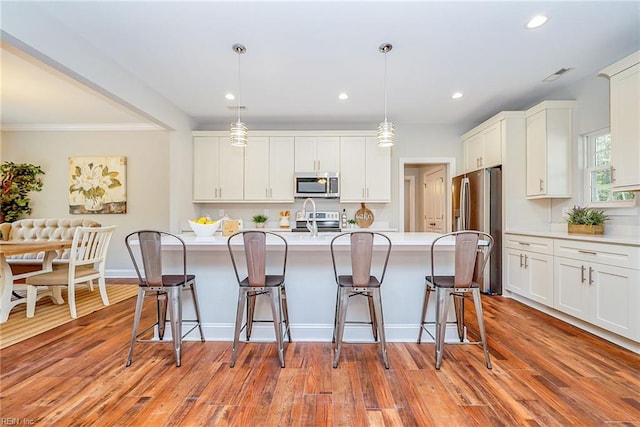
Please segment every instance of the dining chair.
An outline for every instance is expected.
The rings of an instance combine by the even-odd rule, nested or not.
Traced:
[[[385,369],[390,368],[387,355],[381,294],[381,286],[384,280],[392,245],[390,239],[382,233],[367,231],[353,231],[339,234],[330,241],[330,249],[335,281],[338,288],[335,311],[333,339],[335,343],[333,363],[333,367],[337,368],[343,341],[345,324],[354,323],[372,323],[374,340],[380,342],[382,357]],[[349,299],[354,296],[365,296],[369,305],[371,318],[369,322],[347,321],[346,318]],[[374,240],[376,237],[380,240],[384,256],[384,263],[377,268],[380,272],[379,279],[372,274]],[[338,262],[348,256],[350,261]],[[371,304],[374,308],[371,313]]]
[[[425,291],[418,342],[421,343],[423,331],[427,332],[435,341],[435,369],[440,369],[442,362],[447,324],[455,323],[460,341],[456,344],[482,344],[487,368],[492,369],[484,325],[480,289],[483,280],[485,268],[492,250],[494,242],[492,236],[484,232],[473,230],[465,230],[444,234],[433,240],[430,246],[430,258],[431,262],[430,275],[425,277]],[[447,239],[453,239],[455,243],[454,256],[454,272],[450,275],[436,275],[437,266],[435,260],[435,247]],[[464,319],[464,301],[470,294],[473,299],[478,325],[480,341],[467,341]],[[435,313],[435,321],[431,322],[426,320],[430,293],[435,292],[436,296]],[[455,322],[448,321],[450,304],[453,299],[455,306]],[[435,335],[428,329],[435,326]]]
[[[27,290],[27,313],[34,313],[38,287],[67,287],[68,293],[68,303],[72,319],[77,317],[77,312],[75,300],[75,287],[80,284],[86,284],[93,291],[93,280],[97,280],[102,301],[105,306],[109,305],[105,279],[105,272],[106,256],[112,235],[116,228],[116,225],[103,227],[77,227],[74,233],[69,255],[68,263],[57,266],[51,271],[33,275],[26,278],[25,283]]]
[[[258,230],[247,230],[237,232],[228,237],[227,244],[234,271],[239,288],[231,361],[230,366],[235,367],[241,331],[246,328],[248,341],[250,337],[250,327],[255,322],[273,322],[280,364],[284,369],[284,339],[285,335],[291,340],[288,311],[286,303],[285,284],[286,267],[288,252],[288,245],[286,239],[273,232]],[[271,320],[254,320],[256,299],[261,295],[269,296],[272,317]],[[248,308],[245,321],[245,304]],[[267,251],[267,239],[271,240]]]
[[[187,273],[187,254],[185,242],[178,236],[167,232],[152,230],[140,230],[128,234],[125,238],[125,243],[138,278],[138,292],[132,333],[126,367],[131,366],[135,342],[164,342],[167,310],[169,314],[171,335],[176,366],[181,367],[182,340],[195,329],[198,328],[201,342],[205,341],[202,327],[195,283],[195,275]],[[148,292],[156,299],[156,315],[155,322],[143,330],[139,331],[144,302]],[[168,274],[163,263],[163,242],[176,244],[178,248],[178,262],[177,271]],[[190,291],[195,313],[195,319],[183,319],[182,309],[183,303],[182,297],[183,291]],[[153,328],[157,334],[157,338],[140,338]],[[194,322],[193,326],[183,333],[183,322]]]

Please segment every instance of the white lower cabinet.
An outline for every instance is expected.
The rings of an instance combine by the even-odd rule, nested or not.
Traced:
[[[638,248],[613,245],[561,240],[556,240],[554,249],[556,256],[554,262],[554,280],[555,284],[554,301],[554,308],[565,313],[636,341],[640,341],[640,280]]]
[[[513,292],[548,306],[553,306],[553,239],[506,234],[505,241],[506,289]]]
[[[523,302],[531,300],[636,342],[640,342],[640,247],[636,246],[505,233],[503,237],[504,247],[504,281],[506,290],[526,298]]]

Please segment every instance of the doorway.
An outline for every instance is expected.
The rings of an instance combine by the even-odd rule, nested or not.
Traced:
[[[455,158],[400,158],[399,163],[399,219],[400,231],[433,232],[444,233],[451,230],[451,180],[456,170]],[[413,189],[410,182],[414,182]],[[412,215],[414,219],[412,224],[411,219]]]

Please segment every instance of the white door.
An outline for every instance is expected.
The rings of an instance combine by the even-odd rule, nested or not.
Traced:
[[[445,171],[443,167],[434,171],[428,172],[423,175],[424,185],[424,192],[423,196],[424,206],[424,219],[423,228],[425,231],[443,233],[445,229],[445,215],[446,197]]]

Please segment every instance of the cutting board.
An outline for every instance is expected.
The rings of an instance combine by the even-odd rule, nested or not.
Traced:
[[[371,210],[365,207],[365,203],[361,203],[361,208],[356,211],[355,216],[356,224],[361,228],[368,228],[374,221],[374,216]]]

